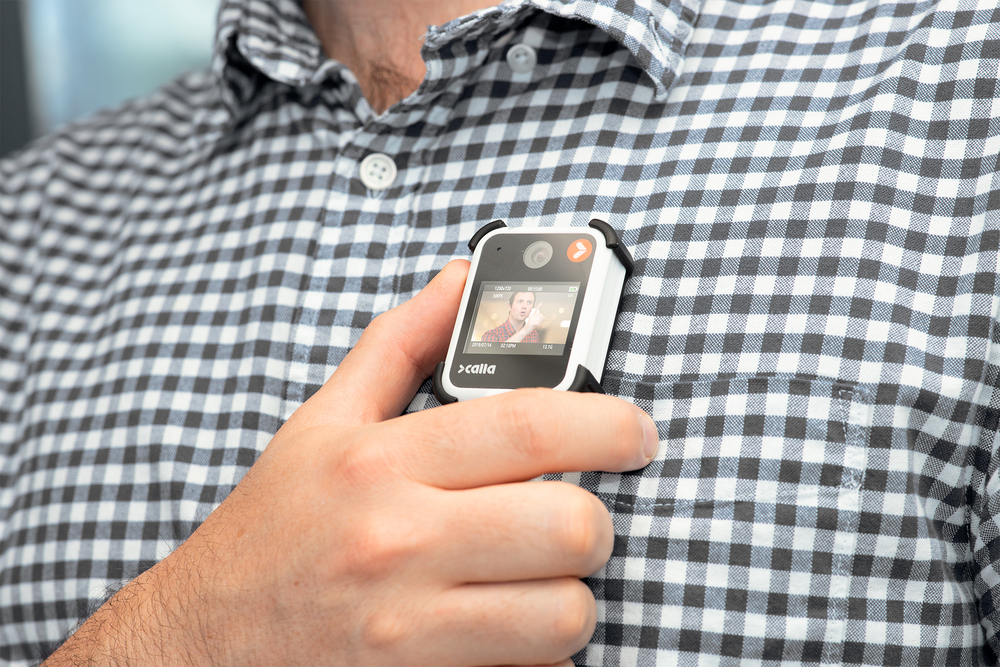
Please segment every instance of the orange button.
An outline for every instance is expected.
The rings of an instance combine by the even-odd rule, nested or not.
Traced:
[[[567,256],[570,261],[577,263],[586,260],[590,255],[592,251],[592,244],[590,240],[585,238],[580,238],[573,242],[568,249]]]

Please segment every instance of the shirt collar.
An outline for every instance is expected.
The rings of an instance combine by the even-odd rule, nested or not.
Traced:
[[[223,0],[219,12],[212,68],[220,82],[225,103],[235,112],[252,98],[262,76],[295,87],[318,84],[330,78],[354,79],[344,66],[328,59],[297,0]],[[630,51],[655,84],[657,99],[665,99],[668,90],[682,64],[684,51],[689,40],[703,0],[506,0],[499,5],[430,30],[424,49],[441,49],[458,40],[469,40],[484,32],[510,22],[523,12],[534,8],[567,18],[577,18],[604,30]]]
[[[630,51],[647,74],[652,78],[656,88],[656,98],[662,101],[682,65],[684,52],[693,32],[693,27],[700,12],[703,0],[528,0],[534,5],[553,14],[580,19],[602,29]]]
[[[311,27],[299,3],[295,0],[223,0],[219,10],[212,65],[212,69],[221,84],[223,97],[227,105],[235,112],[252,98],[261,76],[297,87],[320,82],[344,67],[325,58],[318,39]]]

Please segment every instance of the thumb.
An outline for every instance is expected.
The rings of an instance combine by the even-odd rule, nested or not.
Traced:
[[[376,317],[366,329],[357,343],[324,386],[297,411],[297,420],[305,420],[300,426],[333,421],[358,425],[383,421],[398,416],[412,399],[422,382],[431,375],[436,364],[445,358],[470,264],[464,260],[455,260],[447,264],[432,281],[410,300]]]

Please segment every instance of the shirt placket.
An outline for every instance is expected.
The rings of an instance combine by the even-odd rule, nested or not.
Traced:
[[[448,220],[443,230],[421,223],[423,207],[418,199],[425,180],[425,155],[437,146],[439,133],[452,114],[449,105],[463,85],[463,78],[483,62],[494,33],[485,34],[457,49],[463,34],[478,29],[474,21],[459,26],[452,42],[439,36],[437,48],[424,48],[428,74],[419,90],[378,117],[364,101],[357,106],[359,124],[340,133],[329,186],[315,239],[314,264],[301,291],[292,337],[292,359],[288,367],[285,418],[330,376],[373,318],[415,295],[452,256],[468,226],[456,224],[464,221]]]

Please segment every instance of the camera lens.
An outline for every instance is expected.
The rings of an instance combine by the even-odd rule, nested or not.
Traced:
[[[536,241],[528,246],[524,252],[523,259],[526,266],[533,269],[540,268],[549,262],[553,255],[552,245],[545,241]]]

